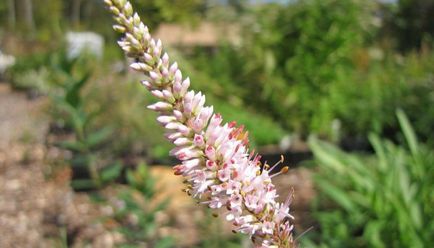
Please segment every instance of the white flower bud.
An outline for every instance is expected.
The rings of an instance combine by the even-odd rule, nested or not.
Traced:
[[[134,27],[135,26],[139,26],[141,22],[139,15],[136,13],[134,13],[133,18]]]
[[[191,144],[193,142],[189,139],[184,137],[183,137],[176,139],[173,143],[177,146],[182,146]]]
[[[154,71],[150,71],[149,74],[150,78],[155,81],[157,81],[161,79],[161,76],[157,73]]]
[[[120,25],[113,25],[113,28],[116,32],[123,33],[126,31],[125,27]]]
[[[148,106],[148,109],[156,111],[167,111],[172,109],[174,107],[170,104],[165,102],[158,102],[154,104]]]
[[[150,71],[152,68],[149,66],[143,63],[137,62],[135,63],[133,63],[129,66],[133,69],[137,71],[143,72],[146,71]]]
[[[176,121],[176,118],[172,116],[160,116],[156,118],[158,119],[157,120],[160,124],[165,125],[169,123],[169,122]]]
[[[132,6],[130,2],[126,2],[123,9],[124,10],[124,14],[127,16],[131,16],[133,14],[133,10]]]
[[[152,88],[152,85],[149,81],[143,80],[142,79],[141,84],[147,88],[149,90],[153,89]]]
[[[153,90],[152,89],[151,94],[158,98],[164,98],[163,93],[161,91],[157,90]]]
[[[174,75],[178,69],[178,65],[177,62],[175,62],[170,66],[169,71],[169,73],[172,75]]]
[[[118,16],[119,16],[120,12],[119,9],[113,6],[112,6],[109,8],[113,15]]]
[[[165,67],[169,67],[169,57],[167,53],[163,53],[165,54],[162,56],[162,63]]]
[[[174,80],[177,82],[181,82],[182,78],[182,74],[180,70],[177,70],[175,73]]]
[[[146,53],[144,53],[144,56],[143,54],[145,62],[149,64],[153,64],[154,63],[154,59],[153,58],[150,54]]]
[[[181,97],[185,95],[188,90],[188,89],[190,85],[190,80],[188,76],[182,83],[181,86],[181,90],[180,88],[179,94]]]

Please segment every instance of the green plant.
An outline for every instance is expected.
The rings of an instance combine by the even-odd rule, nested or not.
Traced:
[[[50,71],[46,67],[47,64],[49,64],[51,53],[36,53],[32,54],[23,56],[18,56],[15,64],[12,66],[7,74],[7,78],[11,83],[12,87],[23,90],[36,90],[42,93],[46,93],[48,88]]]
[[[416,135],[403,111],[398,111],[397,114],[404,138],[405,145],[401,146],[396,145],[389,141],[380,139],[377,135],[370,135],[370,140],[376,156],[363,157],[346,153],[331,145],[314,138],[310,139],[310,146],[319,164],[318,172],[315,177],[317,186],[321,193],[318,202],[319,206],[316,217],[320,225],[319,233],[311,233],[311,241],[306,241],[308,247],[315,247],[314,243],[320,247],[431,247],[434,243],[433,235],[434,225],[432,221],[434,214],[432,207],[434,203],[434,195],[432,189],[434,185],[434,155],[432,151],[417,141]]]
[[[133,0],[132,4],[138,7],[139,14],[145,18],[144,21],[149,24],[152,29],[158,25],[163,22],[174,22],[193,23],[198,20],[198,18],[200,15],[200,11],[203,11],[205,6],[205,1],[201,0],[192,0],[188,1],[178,0]]]
[[[277,5],[268,5],[254,11],[253,21],[245,25],[255,27],[244,30],[256,30],[245,34],[246,40],[241,52],[245,62],[241,72],[243,79],[239,82],[250,90],[246,95],[245,101],[263,111],[271,111],[272,116],[279,119],[285,127],[302,134],[306,134],[312,131],[325,134],[334,117],[327,113],[328,106],[321,101],[327,97],[331,87],[338,79],[339,73],[348,73],[355,69],[351,59],[355,48],[360,47],[368,37],[366,29],[370,26],[369,4],[361,1],[353,0],[338,1],[330,0],[323,1],[313,0],[296,2],[285,7]]]
[[[259,112],[252,106],[250,106],[243,101],[243,97],[245,90],[237,84],[237,78],[233,77],[238,71],[238,63],[244,63],[241,60],[237,61],[237,55],[235,50],[228,46],[224,46],[219,53],[214,56],[208,56],[202,49],[197,49],[197,54],[192,57],[183,55],[172,50],[170,50],[176,60],[182,65],[182,69],[191,75],[191,79],[198,83],[195,88],[203,92],[211,92],[207,96],[207,100],[216,107],[215,111],[220,113],[227,118],[227,121],[237,120],[237,124],[244,125],[249,132],[249,137],[252,147],[278,143],[285,133],[282,127],[269,113]],[[237,92],[237,94],[229,93],[231,92]],[[231,60],[231,64],[226,62]]]
[[[158,224],[156,221],[156,213],[164,210],[168,203],[168,199],[156,204],[154,200],[155,188],[155,179],[149,173],[147,166],[141,163],[135,170],[127,170],[127,176],[128,188],[120,193],[117,198],[123,203],[121,207],[115,207],[114,220],[119,224],[118,231],[123,234],[126,240],[121,247],[156,247],[160,248],[173,247],[173,241],[171,237],[162,237],[157,234]]]
[[[252,17],[247,25],[251,27],[243,37],[243,46],[239,47],[223,45],[216,51],[211,52],[205,49],[196,49],[190,59],[195,70],[188,69],[195,81],[212,83],[197,86],[204,91],[213,91],[216,98],[236,107],[240,106],[255,109],[255,114],[268,117],[287,130],[304,135],[314,133],[334,141],[360,141],[358,148],[366,149],[368,133],[375,132],[394,140],[399,131],[399,125],[394,117],[395,108],[402,108],[407,112],[414,125],[418,135],[424,142],[432,135],[432,119],[431,108],[427,109],[420,106],[432,105],[433,63],[434,53],[427,48],[424,52],[401,55],[393,51],[383,50],[380,43],[369,41],[375,32],[372,2],[350,1],[300,1],[285,7],[278,5],[266,5],[253,11]],[[353,14],[342,16],[342,12]],[[227,93],[237,91],[236,95]]]
[[[434,26],[431,14],[434,10],[434,2],[430,0],[401,0],[394,3],[386,5],[383,11],[385,14],[384,22],[386,23],[384,31],[387,34],[395,41],[397,46],[400,50],[407,51],[414,49],[419,49],[428,44],[423,44],[430,42],[434,36]]]
[[[355,53],[367,43],[376,29],[372,24],[374,18],[371,13],[373,2],[356,0],[334,1],[307,0],[295,2],[287,5],[275,4],[266,4],[249,8],[246,16],[240,19],[240,25],[243,31],[242,46],[221,45],[216,52],[197,49],[192,59],[195,67],[219,83],[210,85],[218,97],[237,106],[248,106],[263,116],[267,116],[286,129],[304,135],[315,133],[329,137],[333,135],[332,125],[338,117],[337,107],[330,94],[336,94],[345,101],[338,102],[344,106],[351,104],[346,94],[335,91],[337,83],[341,88],[345,79],[345,87],[358,88],[352,81],[359,61],[354,61]],[[343,123],[343,127],[352,130],[351,124]],[[237,92],[236,96],[227,92]]]
[[[106,125],[97,129],[92,125],[95,118],[101,114],[101,109],[96,109],[92,110],[86,109],[82,92],[83,87],[89,82],[90,72],[86,71],[78,75],[73,71],[78,60],[64,61],[56,68],[59,76],[62,80],[58,84],[58,90],[50,94],[53,101],[52,107],[54,108],[53,115],[54,121],[67,130],[72,130],[74,138],[58,142],[58,146],[71,151],[72,157],[70,162],[73,169],[74,175],[71,185],[75,189],[88,189],[96,187],[98,188],[118,178],[121,172],[122,165],[119,161],[109,162],[104,162],[101,157],[99,152],[102,146],[108,139],[113,131],[112,127]]]
[[[211,211],[207,209],[205,212],[205,218],[198,223],[200,229],[200,233],[201,239],[199,244],[194,247],[199,248],[218,248],[222,247],[229,248],[239,248],[243,247],[242,242],[243,244],[243,238],[241,235],[237,235],[234,237],[229,237],[223,233],[223,227],[222,222],[214,221],[215,217]]]
[[[46,94],[50,91],[51,87],[50,82],[50,77],[51,75],[49,71],[46,67],[43,67],[38,69],[25,71],[21,73],[15,75],[13,80],[13,84],[12,84],[15,89],[25,90],[32,93],[37,94]]]
[[[60,49],[55,51],[42,52],[18,57],[17,62],[11,69],[7,76],[14,88],[33,92],[39,94],[45,95],[55,93],[59,87],[67,87],[74,75],[79,77],[87,73],[85,71],[90,71],[91,65],[87,55],[82,55],[81,57],[71,60],[67,59],[64,49]]]
[[[163,129],[152,120],[156,117],[153,113],[143,114],[143,106],[148,105],[151,101],[152,97],[146,95],[143,88],[139,84],[131,82],[133,79],[124,75],[120,75],[110,74],[111,75],[96,76],[97,79],[89,91],[89,95],[85,100],[87,105],[92,106],[97,106],[105,111],[96,117],[94,122],[96,126],[102,126],[109,122],[114,129],[113,133],[116,133],[116,142],[110,142],[103,148],[108,152],[115,157],[121,158],[125,160],[138,159],[146,158],[149,161],[157,161],[162,164],[169,163],[167,153],[171,149],[163,135]],[[124,82],[123,87],[119,87],[119,82]]]

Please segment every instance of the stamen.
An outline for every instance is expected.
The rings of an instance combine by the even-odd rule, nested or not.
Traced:
[[[294,197],[294,188],[292,187],[290,192],[289,192],[287,197],[285,201],[285,205],[287,206],[291,205],[292,200]]]
[[[270,178],[276,177],[276,176],[287,173],[289,171],[289,167],[287,166],[284,167],[277,173],[270,176]]]
[[[282,154],[280,160],[275,163],[271,168],[272,169],[267,170],[270,172],[278,165],[284,162],[284,157]]]
[[[293,240],[296,241],[310,231],[315,227],[313,226],[310,227],[304,231]]]
[[[265,162],[263,168],[263,170],[269,170],[270,166],[270,165],[266,163],[268,162]]]

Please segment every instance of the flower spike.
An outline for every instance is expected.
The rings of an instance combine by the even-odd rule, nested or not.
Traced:
[[[258,155],[248,150],[248,135],[242,127],[237,127],[235,122],[223,124],[220,114],[213,113],[213,107],[205,105],[205,97],[202,93],[189,90],[190,82],[189,78],[184,78],[176,62],[170,63],[168,54],[164,52],[161,41],[152,39],[148,29],[142,22],[128,0],[103,0],[117,23],[114,27],[115,31],[122,33],[123,37],[118,43],[127,56],[136,61],[129,66],[135,70],[143,73],[149,78],[141,83],[157,98],[158,102],[147,107],[159,113],[158,122],[166,128],[167,132],[165,136],[175,145],[170,154],[180,160],[181,164],[174,166],[174,175],[182,175],[185,180],[186,187],[184,191],[212,209],[226,208],[225,219],[233,223],[233,232],[245,233],[250,237],[256,247],[268,247],[291,248],[296,246],[294,242],[292,233],[293,227],[292,223],[294,218],[289,212],[292,192],[283,204],[276,201],[277,195],[275,187],[271,180],[274,176],[287,172],[288,167],[284,167],[277,173],[270,175],[274,167],[261,168]]]

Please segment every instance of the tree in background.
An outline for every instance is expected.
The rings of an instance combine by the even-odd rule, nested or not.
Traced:
[[[147,23],[151,27],[149,28],[154,28],[163,22],[168,22],[193,23],[197,21],[205,11],[205,0],[191,0],[187,1],[183,0],[131,0],[132,4],[137,7],[136,8],[139,14],[143,17],[143,21]]]
[[[348,0],[339,1],[333,0],[309,0],[292,3],[285,6],[277,4],[269,4],[254,10],[254,18],[251,18],[252,22],[245,25],[246,37],[244,45],[241,49],[246,62],[242,69],[242,75],[236,80],[249,85],[245,100],[261,109],[264,106],[271,107],[272,113],[276,119],[280,119],[287,128],[304,134],[311,128],[319,130],[327,128],[323,124],[333,120],[326,120],[334,117],[317,115],[319,108],[328,108],[327,103],[321,102],[322,96],[329,94],[329,85],[337,80],[341,71],[347,71],[353,68],[352,58],[355,48],[361,47],[364,42],[372,31],[371,27],[372,16],[370,10],[372,1]],[[330,113],[325,109],[322,113]]]
[[[16,14],[15,1],[13,0],[7,0],[7,4],[8,20],[8,26],[10,29],[14,29],[16,25]]]
[[[102,6],[103,1],[99,0],[35,0],[8,0],[6,1],[0,1],[0,28],[6,28],[15,33],[21,33],[31,37],[35,34],[38,39],[46,40],[53,35],[61,34],[62,30],[74,29],[75,30],[91,30],[112,36],[112,32],[108,29],[106,24],[110,19],[109,15],[105,12]],[[153,28],[164,22],[169,22],[192,23],[198,21],[205,11],[205,0],[133,0],[134,4],[139,7],[140,13]]]
[[[0,13],[2,23],[7,23],[7,27],[12,30],[16,29],[17,24],[27,32],[34,33],[35,29],[34,8],[32,0],[9,0],[5,1],[0,1]]]
[[[398,41],[398,45],[401,50],[419,49],[423,43],[434,37],[434,1],[430,0],[399,0],[398,2],[392,19],[390,20],[394,35]]]

